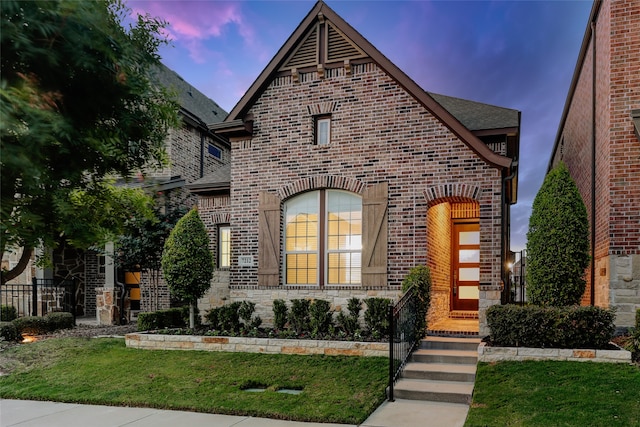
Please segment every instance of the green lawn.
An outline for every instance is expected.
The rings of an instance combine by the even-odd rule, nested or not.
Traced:
[[[491,364],[479,363],[473,401],[465,426],[583,426],[587,427],[608,426],[640,426],[640,367],[631,365],[582,362],[506,362]]]
[[[189,351],[152,351],[126,348],[122,339],[51,339],[10,348],[0,353],[0,369],[14,371],[11,375],[0,377],[0,397],[113,405],[125,405],[268,417],[270,418],[360,424],[384,400],[388,369],[387,358],[278,355]],[[281,389],[301,389],[302,393],[296,395],[276,392]],[[266,388],[265,392],[248,392],[243,390],[250,387]]]
[[[388,361],[384,358],[272,355],[186,351],[151,351],[126,348],[122,339],[52,339],[12,347],[0,352],[0,369],[13,373],[0,378],[0,397],[116,405],[125,405],[259,416],[272,418],[357,424],[362,422],[384,399]],[[634,365],[579,362],[504,362],[492,364],[479,363],[473,403],[465,426],[626,426],[640,427],[640,368]],[[282,388],[303,390],[299,395],[277,393]],[[247,392],[242,390],[251,387],[267,388],[264,392]]]

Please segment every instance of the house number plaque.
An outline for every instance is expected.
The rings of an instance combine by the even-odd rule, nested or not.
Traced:
[[[254,257],[250,255],[242,255],[238,257],[238,265],[241,267],[253,267],[254,265]]]

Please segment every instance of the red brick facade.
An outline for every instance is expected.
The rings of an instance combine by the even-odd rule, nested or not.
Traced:
[[[588,211],[591,225],[595,232],[594,263],[587,273],[588,284],[583,303],[618,307],[618,326],[629,326],[633,324],[633,312],[640,307],[640,142],[631,117],[632,111],[640,108],[640,2],[633,0],[606,0],[594,4],[558,134],[550,166],[562,160],[566,163],[579,188]]]
[[[322,3],[318,3],[222,125],[215,128],[231,139],[231,166],[229,207],[213,203],[213,198],[200,196],[200,211],[203,217],[228,217],[230,222],[232,258],[228,286],[230,300],[252,299],[258,303],[257,312],[268,323],[271,317],[270,306],[272,299],[319,298],[330,300],[337,311],[351,297],[365,298],[372,296],[399,297],[401,282],[413,266],[429,265],[433,273],[434,296],[430,318],[447,317],[450,311],[452,207],[454,203],[467,203],[472,206],[480,226],[480,289],[479,314],[481,334],[487,332],[484,314],[487,307],[501,302],[504,253],[503,220],[508,213],[505,178],[511,171],[506,138],[489,148],[398,70]],[[362,196],[364,205],[374,192],[378,201],[384,197],[384,260],[374,268],[384,276],[370,280],[365,277],[365,255],[369,249],[363,232],[363,278],[360,284],[338,286],[325,284],[297,286],[286,285],[283,270],[283,214],[286,201],[309,190],[341,189]],[[329,32],[326,42],[327,57],[349,50],[355,61],[345,58],[324,67],[330,61],[307,53],[315,47],[314,33]],[[331,118],[330,143],[318,146],[315,140],[315,120],[318,115]],[[224,282],[212,287],[212,293],[223,295]],[[372,221],[363,210],[363,231]],[[265,245],[275,252],[269,258],[263,256]],[[342,46],[339,53],[332,52],[332,42]],[[512,132],[519,133],[519,118]],[[239,264],[239,257],[253,262]],[[297,43],[306,54],[298,54]]]

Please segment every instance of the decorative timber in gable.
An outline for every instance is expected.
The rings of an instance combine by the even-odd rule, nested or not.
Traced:
[[[352,60],[367,58],[369,56],[332,23],[325,18],[321,11],[317,16],[317,21],[311,26],[298,45],[293,50],[289,56],[284,62],[278,71],[290,71],[294,74],[301,69],[309,67],[325,68],[329,65],[343,65],[348,69]]]

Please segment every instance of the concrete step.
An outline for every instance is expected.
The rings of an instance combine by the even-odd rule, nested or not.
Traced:
[[[476,365],[435,363],[418,363],[412,362],[407,364],[401,375],[402,378],[444,381],[474,382],[476,373]]]
[[[444,337],[430,336],[420,341],[419,349],[434,349],[457,350],[461,350],[476,351],[481,341],[480,338],[460,338]]]
[[[440,402],[457,403],[470,404],[474,386],[473,382],[437,381],[409,379],[400,379],[394,387],[394,398],[413,400],[420,400]]]
[[[459,350],[424,349],[417,349],[412,356],[412,361],[419,363],[435,363],[458,364],[477,365],[477,351]]]

